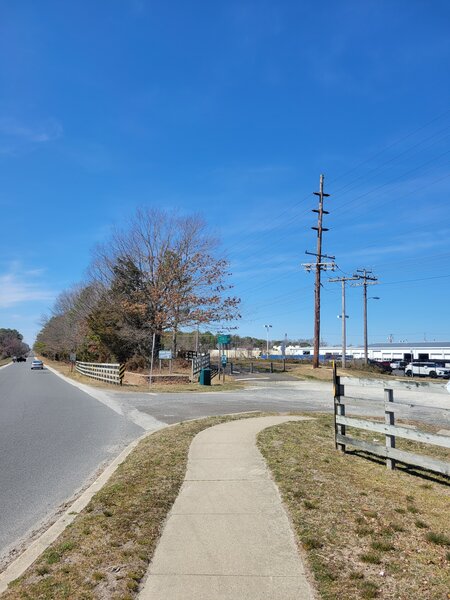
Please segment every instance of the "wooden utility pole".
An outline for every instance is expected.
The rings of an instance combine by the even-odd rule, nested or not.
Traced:
[[[373,274],[372,270],[365,269],[358,269],[354,277],[362,281],[361,283],[353,284],[354,287],[363,286],[363,309],[364,331],[364,362],[367,366],[368,362],[368,345],[367,310],[367,285],[375,285],[379,279]]]
[[[323,199],[330,195],[324,193],[323,189],[324,179],[324,175],[321,174],[319,192],[314,192],[319,198],[319,203],[318,208],[311,211],[318,214],[318,220],[317,227],[312,227],[317,233],[317,252],[313,253],[306,251],[306,254],[316,256],[316,264],[308,263],[302,265],[308,273],[315,267],[315,306],[314,329],[314,347],[313,368],[319,368],[320,326],[320,302],[321,270],[335,270],[335,262],[323,262],[324,257],[334,261],[335,257],[322,254],[322,235],[324,231],[328,231],[328,229],[323,227],[323,214],[330,214],[323,209]]]
[[[347,316],[346,313],[345,290],[345,286],[347,281],[353,281],[359,278],[355,276],[350,277],[342,277],[330,279],[327,281],[332,282],[341,282],[342,286],[342,312],[341,316],[342,320],[342,359],[341,363],[343,368],[347,367],[346,366],[346,320]]]

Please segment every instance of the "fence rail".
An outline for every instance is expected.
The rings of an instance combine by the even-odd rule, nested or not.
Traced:
[[[345,377],[339,377],[334,366],[333,378],[334,386],[334,407],[335,445],[337,450],[345,452],[348,444],[386,459],[386,465],[388,469],[394,469],[396,461],[434,471],[449,476],[450,472],[450,462],[437,459],[433,457],[402,450],[396,449],[396,439],[401,438],[445,448],[450,448],[450,436],[426,432],[395,424],[395,414],[401,405],[403,409],[409,406],[402,403],[395,406],[394,401],[394,389],[416,391],[424,388],[421,384],[413,385],[409,382],[404,384],[398,381],[394,382],[386,380],[367,380]],[[346,407],[349,402],[353,403],[357,398],[345,396],[345,385],[352,385],[383,386],[384,392],[384,404],[385,422],[383,422],[346,416]],[[377,444],[348,435],[346,428],[348,427],[385,434],[385,445]],[[434,390],[427,387],[427,391],[438,392],[438,385]],[[445,408],[434,407],[435,410],[450,411]],[[439,385],[439,393],[443,392]]]
[[[77,361],[75,364],[76,366],[76,371],[88,377],[114,384],[121,385],[125,371],[125,365],[118,363],[90,363]]]
[[[205,354],[201,355],[197,354],[192,356],[191,361],[192,361],[191,374],[191,378],[193,382],[196,378],[196,375],[204,368],[210,368],[210,354]]]

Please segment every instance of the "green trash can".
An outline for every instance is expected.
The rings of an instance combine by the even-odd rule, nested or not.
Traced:
[[[200,385],[205,385],[210,386],[211,384],[211,369],[209,368],[203,368],[202,370],[201,368],[199,380]]]

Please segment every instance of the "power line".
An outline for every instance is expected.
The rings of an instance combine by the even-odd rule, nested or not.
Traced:
[[[414,136],[417,133],[425,129],[430,125],[439,120],[450,114],[450,107],[442,113],[436,117],[427,122],[423,125],[409,133],[386,146],[380,151],[369,157],[365,159],[340,176],[336,178],[331,180],[331,184],[332,183],[357,170],[362,166],[367,163],[381,155],[388,150],[409,138]]]
[[[408,283],[418,282],[437,279],[448,278],[450,277],[450,273],[445,275],[441,275],[422,278],[412,279],[406,280],[402,280],[391,282],[384,282],[379,285],[394,285]]]
[[[398,139],[385,147],[380,151],[375,153],[359,163],[354,167],[332,180],[332,182],[338,181],[347,175],[353,172],[363,165],[378,157],[393,147],[406,140],[412,137],[417,133],[425,129],[435,122],[438,121],[446,116],[450,113],[450,109],[447,110],[406,135]],[[287,209],[281,213],[276,218],[278,220],[285,215],[290,214],[292,209],[308,199],[311,195],[310,193],[303,198],[293,204]],[[394,160],[408,151],[431,139],[434,136],[429,136],[412,147],[391,158],[387,162]],[[266,231],[273,231],[285,225],[282,222],[270,228]],[[357,178],[348,183],[345,187],[352,184],[354,181],[359,180],[362,176],[358,176]],[[306,207],[297,217],[297,218],[307,213]],[[242,247],[238,247],[234,252],[242,252]],[[377,166],[372,172],[378,170],[381,166]],[[447,127],[440,131],[445,131],[448,127]],[[249,247],[250,243],[243,248]],[[337,193],[342,189],[342,187]],[[256,233],[252,235],[257,235]]]

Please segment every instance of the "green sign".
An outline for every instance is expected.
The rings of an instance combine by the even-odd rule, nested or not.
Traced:
[[[218,335],[218,344],[226,345],[230,343],[231,339],[231,335],[227,334],[222,334]]]

